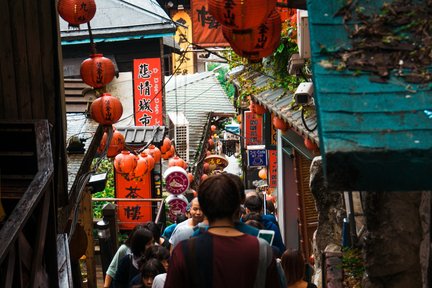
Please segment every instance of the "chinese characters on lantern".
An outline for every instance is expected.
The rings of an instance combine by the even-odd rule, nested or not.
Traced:
[[[229,46],[223,35],[220,24],[213,16],[209,14],[207,0],[196,0],[191,3],[193,28],[192,39],[194,44],[195,43],[205,47],[222,46]]]
[[[161,84],[162,80],[161,67],[161,63],[159,58],[147,58],[143,59],[134,59],[133,64],[134,65],[133,69],[134,73],[133,86],[135,125],[138,126],[148,126],[163,125],[162,110],[162,97]]]

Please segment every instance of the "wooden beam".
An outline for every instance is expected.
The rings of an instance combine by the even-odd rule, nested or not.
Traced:
[[[91,195],[89,192],[88,188],[86,188],[83,194],[80,206],[79,213],[79,221],[82,225],[85,232],[87,236],[87,247],[85,255],[87,259],[85,259],[87,270],[87,288],[97,288],[96,270],[95,251],[94,247],[93,226],[93,219],[92,204]]]

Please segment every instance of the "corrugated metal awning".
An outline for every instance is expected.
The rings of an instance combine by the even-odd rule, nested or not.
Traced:
[[[165,126],[130,126],[128,127],[116,127],[116,130],[123,134],[125,137],[125,141],[127,145],[134,146],[144,146],[151,142],[157,146],[160,146],[163,141],[165,133]]]

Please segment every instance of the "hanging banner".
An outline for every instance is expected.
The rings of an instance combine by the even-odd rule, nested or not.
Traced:
[[[117,202],[118,212],[119,228],[123,230],[132,230],[137,224],[152,220],[152,202],[148,201],[121,201]],[[151,173],[145,174],[140,181],[128,180],[119,173],[114,172],[115,174],[115,198],[128,198],[132,200],[139,198],[152,198],[151,186]]]
[[[250,111],[245,111],[244,113],[245,123],[244,121],[245,127],[245,146],[250,145],[258,145],[263,144],[262,130],[263,124],[263,119],[262,117],[258,118],[255,113],[254,113]]]
[[[194,42],[192,41],[192,21],[190,15],[186,11],[182,10],[175,13],[172,18],[173,21],[183,24],[184,26],[178,25],[174,38],[175,42],[179,44],[180,48],[184,51],[188,50],[190,43]],[[192,57],[192,51],[185,55],[174,53],[172,53],[173,61],[172,69],[171,73],[172,75],[176,71],[183,73],[193,74],[195,73],[195,69],[194,65],[195,57]]]
[[[222,32],[221,24],[216,21],[213,16],[209,14],[208,9],[207,0],[192,0],[192,11],[193,39],[193,43],[197,44],[203,47],[225,47],[230,45],[225,39]]]
[[[268,182],[269,188],[276,188],[277,186],[277,150],[268,150],[267,155],[268,153]]]
[[[134,108],[134,118],[136,126],[163,126],[162,91],[162,84],[161,63],[160,58],[146,58],[144,59],[133,59],[133,86]]]

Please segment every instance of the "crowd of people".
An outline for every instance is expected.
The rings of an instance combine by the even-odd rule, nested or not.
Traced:
[[[247,288],[262,287],[317,288],[314,284],[305,281],[305,271],[306,263],[301,251],[285,248],[275,215],[271,214],[271,204],[264,205],[262,194],[254,193],[245,194],[244,187],[240,178],[234,174],[222,173],[209,177],[200,184],[197,197],[191,200],[184,215],[177,215],[177,222],[164,229],[162,234],[158,225],[150,221],[135,227],[124,244],[119,247],[106,273],[104,287],[186,288],[199,287],[207,288],[214,287],[243,287]],[[270,241],[259,238],[260,230],[271,230],[274,238]],[[267,213],[263,213],[263,207],[270,208]]]

